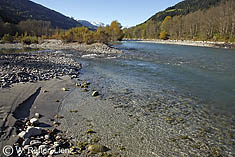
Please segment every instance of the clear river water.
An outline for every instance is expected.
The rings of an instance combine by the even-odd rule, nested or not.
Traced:
[[[201,103],[206,104],[217,111],[224,112],[235,112],[235,50],[227,49],[210,48],[162,44],[135,42],[128,41],[126,42],[122,42],[114,47],[124,50],[124,53],[117,56],[107,56],[104,58],[98,58],[94,55],[84,55],[79,61],[83,63],[84,66],[83,71],[85,72],[88,79],[98,79],[103,86],[110,85],[113,91],[117,90],[128,89],[140,94],[151,93],[161,89],[170,89],[175,91],[178,93],[190,95],[197,98]]]

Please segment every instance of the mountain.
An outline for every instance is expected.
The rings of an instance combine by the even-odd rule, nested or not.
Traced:
[[[173,6],[168,8],[163,11],[159,12],[154,15],[149,19],[145,22],[143,23],[145,23],[150,20],[157,21],[163,21],[166,16],[170,16],[172,17],[180,15],[186,15],[193,12],[200,10],[205,10],[209,8],[214,7],[220,3],[222,1],[227,1],[225,0],[185,0]]]
[[[78,22],[84,26],[90,28],[88,29],[93,29],[95,30],[99,27],[97,25],[93,25],[91,22],[84,20],[77,20]]]
[[[144,39],[161,39],[168,40],[166,39],[179,40],[203,40],[212,41],[235,42],[235,0],[185,0],[177,4],[157,13],[143,23],[131,28],[124,29],[125,38]]]
[[[88,29],[96,30],[97,28],[101,26],[101,27],[105,27],[105,24],[101,22],[97,22],[91,21],[91,22],[84,20],[77,20],[78,22],[84,26],[90,28]]]
[[[75,20],[71,18],[67,17],[62,14],[55,11],[47,8],[39,4],[33,2],[29,0],[0,0],[0,18],[5,22],[16,24],[20,22],[20,21],[24,21],[28,19],[40,20],[45,21],[50,21],[53,27],[56,28],[68,29],[73,27],[80,26],[81,26],[81,24]]]
[[[89,22],[93,25],[97,26],[98,28],[100,26],[105,27],[105,24],[101,22],[90,21],[92,22]]]

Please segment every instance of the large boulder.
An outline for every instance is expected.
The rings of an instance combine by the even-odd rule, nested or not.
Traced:
[[[18,134],[19,137],[24,139],[29,138],[32,136],[37,136],[42,134],[42,129],[38,127],[30,127],[32,126],[28,127],[26,131],[23,131]]]

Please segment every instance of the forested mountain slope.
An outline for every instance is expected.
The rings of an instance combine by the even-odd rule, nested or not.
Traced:
[[[172,7],[170,7],[163,11],[156,14],[149,19],[144,23],[124,30],[125,36],[127,38],[155,39],[179,39],[186,40],[184,39],[195,40],[205,40],[222,41],[226,41],[235,42],[235,0],[186,0],[179,3]]]
[[[0,0],[0,18],[5,22],[6,22],[14,24],[18,24],[20,21],[24,21],[29,19],[33,20],[50,21],[52,26],[55,28],[57,27],[58,28],[67,29],[78,26],[81,26],[81,24],[75,20],[71,18],[65,16],[53,10],[47,8],[41,5],[35,3],[29,0]]]
[[[208,9],[217,5],[222,1],[225,1],[223,0],[185,0],[179,3],[174,6],[170,7],[163,11],[157,13],[148,20],[160,21],[165,20],[163,19],[167,16],[171,16],[171,17],[179,15],[186,15],[193,12],[200,10],[204,10]],[[148,21],[147,19],[146,23]]]

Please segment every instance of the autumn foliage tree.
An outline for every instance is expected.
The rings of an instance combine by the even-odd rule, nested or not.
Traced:
[[[52,37],[57,39],[61,39],[66,42],[75,42],[82,43],[91,44],[95,42],[103,43],[107,43],[110,41],[118,41],[122,39],[123,37],[123,31],[122,31],[120,23],[116,22],[118,21],[113,21],[110,26],[102,27],[98,27],[98,29],[96,31],[90,30],[86,27],[78,27],[70,29],[66,31],[55,32],[55,33]]]
[[[111,41],[120,41],[123,37],[123,32],[121,28],[122,28],[121,24],[117,21],[113,21],[110,26],[106,27],[108,28],[108,32],[111,38]]]
[[[170,16],[166,16],[162,23],[160,27],[161,32],[160,35],[160,39],[166,40],[167,38],[168,40],[168,34],[167,30],[169,27],[169,22],[171,19],[171,17]]]
[[[169,39],[168,38],[168,33],[166,31],[162,31],[160,34],[160,39],[165,40]]]
[[[101,43],[107,43],[108,42],[110,37],[109,36],[108,31],[107,33],[104,27],[98,27],[97,31],[95,33],[95,41]]]

